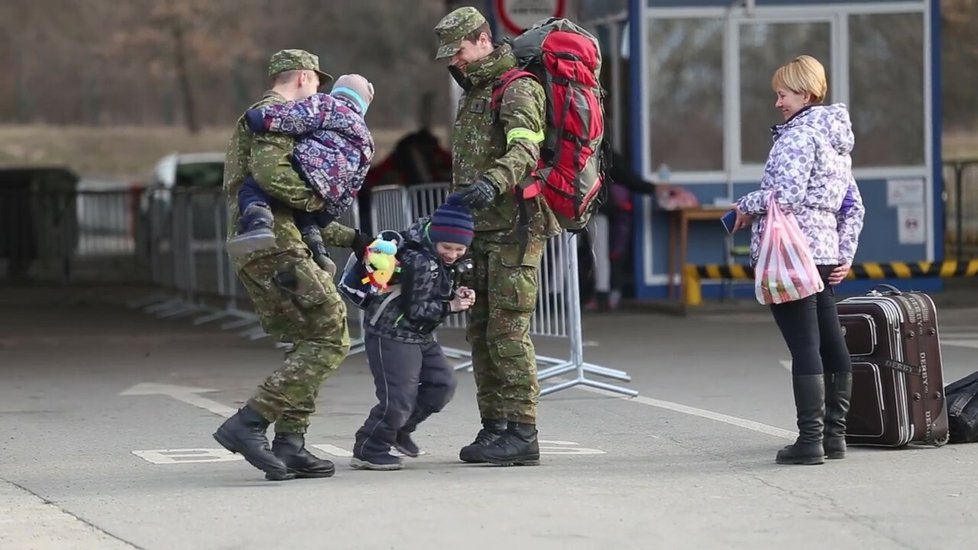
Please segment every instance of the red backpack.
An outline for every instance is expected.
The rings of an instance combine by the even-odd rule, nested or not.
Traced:
[[[520,186],[521,197],[528,200],[542,193],[564,229],[577,232],[586,226],[591,215],[602,200],[605,168],[603,93],[599,83],[601,56],[598,43],[595,37],[568,19],[552,18],[540,22],[512,40],[512,49],[519,67],[506,71],[494,85],[490,107],[497,114],[504,93],[509,84],[520,78],[535,78],[546,92],[546,124],[540,158],[531,178]]]

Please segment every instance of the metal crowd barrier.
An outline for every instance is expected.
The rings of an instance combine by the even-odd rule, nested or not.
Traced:
[[[68,283],[119,281],[129,282],[141,279],[146,271],[137,260],[135,227],[137,196],[131,189],[91,190],[33,188],[26,186],[0,188],[0,272],[14,279]]]
[[[978,157],[969,159],[945,160],[943,164],[944,183],[946,252],[945,257],[962,261],[975,256],[978,248]],[[953,245],[953,254],[948,253]],[[965,253],[968,246],[971,253]],[[949,215],[953,210],[954,216]]]
[[[530,335],[564,340],[568,346],[568,358],[537,356],[538,363],[549,366],[538,371],[538,381],[573,373],[575,378],[542,388],[541,396],[579,385],[585,385],[631,396],[638,395],[636,391],[589,379],[586,375],[593,374],[629,382],[631,377],[625,372],[588,363],[584,361],[576,235],[565,233],[548,242],[540,267],[538,303],[531,320]],[[371,191],[371,220],[375,229],[403,229],[418,217],[431,215],[448,194],[448,185],[444,183],[430,183],[407,187],[397,186],[380,186]],[[466,314],[451,315],[441,329],[466,329]],[[464,350],[446,349],[446,354],[469,358],[460,368],[471,368],[471,353]]]
[[[225,195],[221,188],[151,188],[143,193],[139,247],[149,266],[151,280],[160,291],[129,304],[164,320],[191,317],[195,326],[222,320],[221,330],[236,330],[241,337],[257,340],[268,336],[261,327],[259,318],[250,308],[246,292],[237,277],[226,253],[226,242],[228,222]],[[351,354],[363,351],[362,311],[349,307],[353,330],[351,336]],[[358,207],[354,204],[347,215],[338,220],[346,225],[358,227]],[[331,249],[331,255],[339,270],[343,266],[350,251],[345,249]]]
[[[175,189],[155,188],[146,190],[141,198],[136,247],[148,261],[151,280],[160,288],[160,293],[131,304],[161,318],[191,317],[196,326],[224,319],[222,330],[238,330],[242,337],[257,339],[266,337],[256,315],[246,307],[246,295],[226,255],[227,217],[225,196],[222,189],[179,188]],[[540,270],[539,302],[531,321],[530,331],[533,336],[557,338],[568,344],[568,358],[537,356],[542,368],[537,374],[540,381],[572,373],[575,377],[542,389],[544,395],[578,385],[585,385],[627,395],[638,395],[635,391],[592,380],[586,375],[594,374],[624,381],[630,381],[628,373],[584,362],[578,275],[576,237],[568,233],[548,242]],[[433,183],[409,187],[383,186],[371,190],[371,223],[377,229],[406,229],[417,217],[431,215],[447,196],[448,184]],[[363,311],[349,306],[351,324],[356,330],[351,336],[351,354],[363,351]],[[355,203],[339,221],[348,226],[359,227],[359,207]],[[450,316],[442,329],[466,329],[466,313]],[[471,352],[447,347],[446,355],[467,360],[459,368],[471,367]],[[332,249],[331,255],[338,268],[342,268],[351,252],[347,249]]]

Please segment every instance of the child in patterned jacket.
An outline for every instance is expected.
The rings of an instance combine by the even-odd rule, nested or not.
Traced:
[[[374,142],[363,118],[373,98],[373,85],[362,76],[351,74],[339,76],[330,94],[318,93],[303,99],[251,109],[245,113],[245,119],[253,132],[280,132],[297,137],[291,160],[294,169],[303,180],[327,204],[322,211],[314,213],[294,211],[294,220],[317,265],[333,273],[336,268],[329,259],[320,231],[345,212],[352,204],[364,180],[374,153]],[[228,240],[228,252],[233,258],[275,246],[271,205],[273,199],[257,183],[252,176],[247,176],[238,193],[238,204],[241,215],[236,235]]]

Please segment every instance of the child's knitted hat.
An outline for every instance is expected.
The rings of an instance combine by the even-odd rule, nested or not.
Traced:
[[[366,111],[373,99],[374,95],[374,90],[373,85],[362,76],[357,74],[345,74],[337,78],[330,94],[335,96],[340,95],[347,97],[360,106],[361,115],[365,115]]]
[[[464,204],[458,194],[450,194],[446,200],[435,212],[431,218],[429,232],[430,239],[433,243],[444,242],[460,244],[470,247],[474,234],[474,225],[471,212]]]

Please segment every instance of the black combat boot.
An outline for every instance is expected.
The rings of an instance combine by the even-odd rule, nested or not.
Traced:
[[[459,455],[461,461],[469,463],[483,463],[487,461],[483,456],[483,451],[497,439],[504,434],[507,428],[507,421],[496,419],[482,419],[483,428],[478,433],[474,441],[470,444],[462,448]]]
[[[497,439],[483,451],[482,456],[489,463],[506,466],[519,465],[538,465],[540,457],[536,425],[523,423],[510,422],[505,433]]]
[[[277,481],[295,478],[294,474],[289,473],[284,462],[277,457],[271,450],[265,433],[270,423],[255,410],[246,405],[223,423],[213,435],[216,441],[229,451],[233,453],[240,453],[247,462],[266,473],[266,479]]]
[[[823,430],[825,411],[825,387],[823,374],[793,376],[793,388],[796,407],[799,435],[794,444],[785,447],[777,453],[776,460],[777,464],[799,464],[812,465],[824,463]]]
[[[852,372],[825,374],[825,404],[824,437],[823,444],[826,457],[830,459],[843,459],[846,455],[846,443],[845,439],[847,414],[849,409],[852,391]]]
[[[409,457],[416,458],[421,454],[421,450],[411,437],[411,434],[416,430],[418,425],[430,416],[432,413],[425,410],[416,408],[412,413],[407,422],[397,433],[394,446],[399,452]]]
[[[335,466],[331,461],[319,458],[308,451],[305,447],[304,435],[295,433],[276,433],[272,443],[272,451],[286,466],[289,473],[293,474],[298,478],[323,478],[332,476],[335,472]]]

